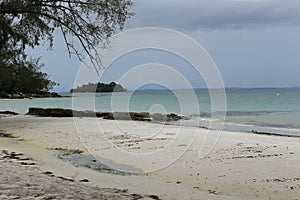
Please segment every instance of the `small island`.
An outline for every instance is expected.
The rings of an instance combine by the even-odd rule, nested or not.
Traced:
[[[109,84],[103,83],[97,82],[99,83],[89,83],[85,85],[80,86],[74,89],[71,89],[70,92],[73,93],[87,93],[94,92],[98,93],[105,92],[125,92],[128,90],[123,87],[123,86],[119,84],[114,82],[110,82]]]

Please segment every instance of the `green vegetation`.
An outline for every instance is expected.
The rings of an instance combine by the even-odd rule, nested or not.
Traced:
[[[6,98],[12,95],[17,94],[38,94],[45,93],[51,89],[57,84],[48,79],[48,75],[40,71],[42,65],[40,65],[38,60],[32,60],[11,65],[6,65],[1,62],[4,60],[0,60],[0,77],[1,75],[0,82],[0,98]]]
[[[123,86],[114,82],[112,82],[108,84],[97,82],[99,83],[89,83],[76,88],[77,89],[71,89],[70,92],[73,93],[83,93],[92,92],[90,93],[97,92],[123,92],[127,91],[127,90],[123,88]]]
[[[115,32],[123,28],[126,21],[133,15],[129,10],[133,3],[129,0],[114,0],[110,1],[104,0],[54,0],[50,1],[46,0],[1,0],[0,5],[0,95],[4,96],[9,93],[10,94],[18,92],[23,93],[31,93],[51,89],[53,83],[48,78],[47,74],[40,71],[42,65],[35,59],[28,57],[26,50],[28,47],[33,49],[37,46],[44,45],[46,40],[51,51],[54,39],[54,31],[60,31],[64,39],[69,55],[75,54],[82,61],[85,56],[89,55],[96,70],[101,57],[95,52],[96,47],[106,44],[109,37]]]

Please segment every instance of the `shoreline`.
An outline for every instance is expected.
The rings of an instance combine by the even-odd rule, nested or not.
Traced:
[[[59,98],[63,97],[63,96],[55,92],[39,92],[41,93],[24,94],[22,93],[8,94],[5,96],[0,97],[0,99],[24,99],[41,98]]]
[[[235,124],[231,122],[225,122],[224,126],[223,131],[235,132],[240,133],[245,133],[263,135],[275,136],[286,137],[299,138],[300,136],[300,129],[298,130],[297,130],[293,128],[289,129],[290,128],[281,128],[273,127],[275,128],[270,127],[266,127],[253,125],[249,126],[248,124]],[[210,130],[214,130],[216,129],[212,129],[207,126],[199,125],[179,125],[175,123],[166,123],[166,125],[174,125],[186,127],[192,127],[205,129]],[[235,127],[243,127],[244,129],[244,130],[240,130],[237,128]],[[245,128],[246,127],[250,127],[255,128],[257,129],[253,129],[249,128],[245,130]],[[230,127],[230,128],[225,127],[227,126]],[[236,128],[231,128],[233,127],[234,127]]]
[[[22,153],[36,162],[36,166],[43,172],[50,171],[53,175],[75,180],[76,185],[81,180],[86,180],[89,188],[97,187],[104,188],[115,188],[128,191],[129,194],[139,194],[150,199],[151,194],[162,199],[250,199],[297,199],[300,194],[300,174],[299,170],[300,150],[300,138],[295,138],[252,134],[254,133],[224,132],[212,152],[206,157],[202,159],[198,158],[199,148],[205,137],[206,130],[198,128],[199,132],[193,143],[182,156],[172,164],[154,172],[135,175],[122,175],[106,173],[66,162],[58,158],[60,150],[53,149],[81,150],[85,156],[87,152],[76,130],[73,118],[46,118],[21,115],[0,118],[0,132],[11,135],[16,138],[0,138],[1,149]],[[150,134],[162,125],[152,124],[143,133],[136,131],[128,121],[117,121],[123,127],[128,128],[129,132],[123,137],[124,133],[117,128],[112,120],[97,119],[107,134],[106,136],[120,148],[138,153],[160,149],[168,140],[173,138],[178,127],[172,125],[164,126],[162,130],[162,134],[150,140],[145,138],[138,138],[136,134]],[[183,132],[189,136],[191,131],[195,131],[196,127],[181,127]],[[89,123],[95,119],[77,118],[90,127]],[[143,128],[149,122],[134,122]],[[87,130],[87,134],[92,134],[93,130]],[[174,151],[181,146],[173,146]],[[132,195],[124,198],[131,199]],[[88,162],[94,163],[92,160]]]
[[[86,110],[79,111],[70,109],[60,108],[35,108],[30,107],[27,113],[23,114],[16,113],[16,112],[9,110],[4,111],[0,110],[0,115],[6,116],[15,115],[30,115],[40,117],[58,117],[62,118],[69,117],[80,117],[97,118],[101,118],[109,120],[119,120],[148,121],[149,123],[153,123],[186,127],[192,127],[210,130],[215,130],[208,127],[208,125],[200,125],[195,122],[193,123],[189,118],[193,116],[183,115],[179,115],[172,113],[168,114],[164,114],[158,113],[151,114],[147,112],[98,112]],[[300,129],[288,128],[268,127],[228,122],[224,122],[223,131],[249,133],[261,135],[280,136],[285,137],[300,138]]]
[[[217,130],[211,128],[207,125],[199,125],[199,123],[193,124],[192,116],[175,114],[173,113],[166,114],[156,113],[152,114],[148,112],[106,112],[84,111],[79,111],[70,109],[54,108],[29,108],[28,113],[25,115],[30,115],[44,117],[93,117],[106,119],[113,120],[122,120],[145,121],[149,121],[147,122],[169,125],[188,127],[188,126],[210,130]],[[270,127],[256,126],[258,125],[241,124],[229,122],[225,122],[222,128],[226,131],[239,132],[258,134],[279,136],[290,137],[300,137],[300,130],[286,128]]]

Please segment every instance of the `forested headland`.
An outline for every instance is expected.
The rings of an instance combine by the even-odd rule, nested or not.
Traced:
[[[4,59],[0,58],[0,98],[13,98],[36,97],[58,97],[57,93],[50,93],[47,91],[51,90],[56,83],[50,80],[48,75],[41,71],[42,65],[40,65],[38,60],[32,60],[24,62],[12,64],[13,65],[5,65]]]

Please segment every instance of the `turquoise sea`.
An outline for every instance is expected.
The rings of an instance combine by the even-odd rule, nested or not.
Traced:
[[[153,113],[157,112],[164,113],[173,113],[182,114],[190,117],[190,120],[185,120],[180,123],[185,126],[200,126],[207,127],[210,120],[218,120],[217,118],[211,119],[211,102],[208,90],[197,90],[193,91],[183,90],[170,91],[166,90],[145,90],[141,91],[109,94],[107,93],[97,93],[95,96],[91,94],[76,94],[73,100],[75,105],[72,105],[72,98],[68,97],[62,98],[13,99],[14,100],[0,100],[0,110],[8,110],[17,112],[23,114],[27,112],[29,107],[60,108],[72,108],[78,110],[113,111],[145,111]],[[250,132],[255,131],[261,133],[267,133],[294,136],[300,136],[300,88],[293,89],[227,89],[226,94],[227,102],[225,130]],[[218,110],[213,111],[218,113]]]

